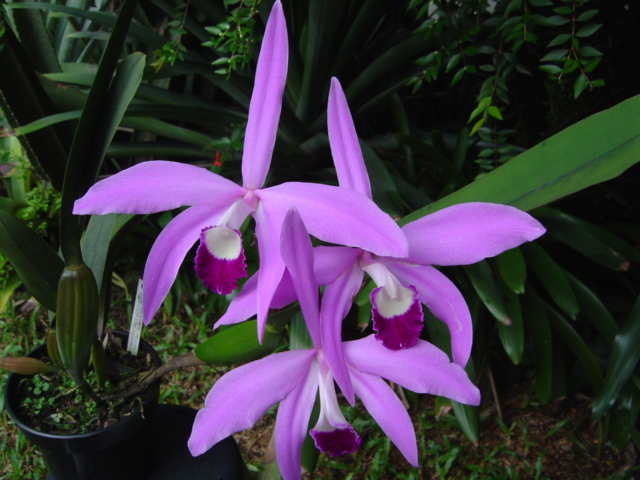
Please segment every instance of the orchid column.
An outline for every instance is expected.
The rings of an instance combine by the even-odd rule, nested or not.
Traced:
[[[246,275],[242,242],[238,230],[249,214],[254,218],[260,258],[260,271],[257,283],[258,336],[262,338],[266,318],[273,294],[283,274],[284,266],[279,254],[279,240],[282,222],[288,209],[295,204],[310,233],[324,241],[363,248],[381,255],[402,256],[407,255],[407,243],[399,227],[368,198],[354,191],[337,187],[310,183],[288,183],[263,189],[274,147],[286,76],[288,55],[287,32],[281,2],[276,0],[268,20],[257,66],[255,84],[250,104],[242,162],[242,186],[204,169],[190,165],[166,161],[149,161],[138,164],[96,184],[75,205],[74,214],[153,213],[185,206],[190,206],[169,222],[154,243],[146,263],[143,278],[144,289],[143,314],[145,324],[150,321],[166,295],[186,254],[196,241],[200,241],[196,258],[196,272],[206,287],[217,293],[226,294],[236,288],[238,279]]]

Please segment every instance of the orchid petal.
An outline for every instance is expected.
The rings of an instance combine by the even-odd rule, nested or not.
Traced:
[[[442,273],[433,267],[417,265],[405,265],[387,260],[381,260],[387,267],[403,284],[412,285],[416,288],[419,300],[428,307],[431,313],[446,324],[450,332],[452,352],[454,362],[464,367],[470,355],[473,341],[473,326],[469,310],[464,298],[456,286]]]
[[[343,91],[340,82],[335,78],[331,78],[327,115],[329,140],[340,187],[351,189],[358,192],[372,199],[370,183],[352,117]]]
[[[288,49],[287,30],[281,2],[277,0],[274,4],[267,22],[257,65],[253,92],[250,103],[248,119],[245,134],[244,148],[242,160],[242,169],[243,185],[248,188],[255,189],[262,187],[268,171],[275,143],[288,64]]]
[[[223,375],[214,385],[205,400],[205,407],[197,413],[188,445],[191,454],[195,456],[202,454],[218,442],[232,434],[252,427],[270,407],[283,399],[293,390],[298,388],[306,382],[311,363],[315,356],[315,350],[297,350],[278,353],[239,367]]]
[[[318,300],[318,291],[313,269],[313,253],[310,239],[304,224],[296,209],[292,207],[288,212],[282,224],[281,243],[281,256],[291,276],[293,284],[311,339],[315,348],[321,348],[319,311]]]
[[[361,439],[353,427],[348,424],[340,424],[328,430],[322,430],[315,428],[310,431],[317,449],[324,453],[328,453],[333,457],[349,454],[355,452],[361,443]]]
[[[160,233],[153,245],[146,262],[143,277],[143,319],[145,324],[149,323],[166,296],[188,251],[199,238],[202,228],[208,225],[215,224],[226,208],[220,206],[217,210],[209,207],[193,206],[184,211],[171,220]]]
[[[469,379],[465,371],[460,365],[450,362],[447,354],[430,343],[420,340],[411,348],[399,350],[389,350],[382,345],[371,335],[362,339],[342,343],[346,360],[349,365],[360,372],[369,373],[389,380],[417,393],[426,393],[446,397],[464,404],[477,405],[480,401],[480,394],[478,389]]]
[[[285,270],[285,266],[280,255],[280,239],[283,217],[271,215],[264,202],[260,202],[254,214],[256,225],[255,231],[258,242],[260,261],[260,267],[257,273],[258,279],[256,294],[257,330],[259,342],[262,341],[268,313],[273,297]]]
[[[301,462],[300,458],[302,445],[307,434],[309,419],[315,402],[318,385],[318,362],[312,362],[305,382],[290,393],[279,404],[275,426],[275,441],[278,466],[284,480],[299,480],[301,476]]]
[[[451,206],[435,212],[405,225],[402,229],[409,242],[409,256],[404,260],[424,265],[465,265],[475,263],[487,257],[492,257],[510,249],[537,238],[545,232],[545,228],[536,220],[528,214],[510,206],[486,203],[475,202]]]
[[[169,161],[145,161],[94,184],[84,196],[75,202],[73,214],[84,214],[128,213],[133,214],[155,213],[188,205],[204,205],[216,209],[230,206],[244,195],[245,189],[228,180],[201,167]]]
[[[239,279],[247,277],[245,259],[240,232],[222,225],[203,229],[201,233],[199,246],[196,253],[195,262],[196,275],[202,282],[205,287],[218,294],[227,295],[237,288]]]
[[[355,262],[350,270],[346,271],[332,283],[327,285],[323,294],[321,313],[322,345],[326,360],[337,384],[350,405],[354,405],[355,399],[348,370],[344,358],[341,339],[342,328],[342,321],[350,310],[353,298],[361,287],[363,276],[363,272]]]
[[[383,431],[399,449],[411,465],[418,467],[418,456],[415,432],[409,415],[405,407],[388,385],[379,377],[365,373],[351,370],[352,380],[356,394],[360,397],[366,409]]]
[[[406,255],[407,247],[406,240],[396,223],[365,196],[354,191],[338,187],[311,183],[301,183],[291,182],[267,188],[257,192],[263,204],[268,204],[271,211],[283,218],[291,205],[295,205],[310,234],[324,241],[341,245],[357,247],[381,255],[402,257]]]

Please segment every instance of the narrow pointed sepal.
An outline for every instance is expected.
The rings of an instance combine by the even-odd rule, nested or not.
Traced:
[[[327,431],[316,429],[312,429],[310,433],[317,448],[324,453],[328,453],[334,457],[355,452],[361,443],[361,439],[355,430],[349,424],[344,424]]]
[[[200,238],[200,242],[195,259],[195,268],[196,274],[206,288],[218,294],[227,295],[237,288],[239,279],[247,276],[245,260],[240,232],[224,226],[203,228]]]
[[[384,287],[380,287],[373,290],[370,297],[372,304],[372,321],[376,339],[390,350],[398,350],[412,347],[418,340],[423,324],[423,314],[421,304],[417,297],[417,292],[414,286],[405,287],[399,286],[396,297],[392,298]]]

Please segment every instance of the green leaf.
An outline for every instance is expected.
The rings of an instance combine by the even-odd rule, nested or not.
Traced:
[[[48,309],[55,311],[58,282],[64,266],[62,261],[46,242],[35,233],[24,221],[0,210],[0,251],[9,260],[30,294]]]
[[[597,10],[587,10],[579,15],[576,19],[576,21],[581,22],[587,21],[594,17],[599,11]]]
[[[569,50],[567,49],[554,49],[542,58],[541,57],[540,62],[557,61],[564,58],[567,54]]]
[[[564,43],[571,39],[571,35],[569,34],[561,34],[557,36],[546,46],[550,47],[559,45]]]
[[[133,98],[142,79],[143,70],[145,66],[145,55],[138,52],[127,56],[119,66],[106,94],[106,98],[99,122],[95,129],[88,155],[93,161],[90,169],[84,169],[90,186],[98,175],[98,171],[102,161],[129,104]]]
[[[535,386],[539,401],[544,404],[550,400],[552,392],[553,366],[553,349],[551,329],[548,316],[544,307],[539,297],[530,290],[522,298],[522,308],[524,319],[532,341],[535,364]]]
[[[574,217],[556,210],[549,209],[547,213],[540,215],[540,218],[548,229],[548,233],[593,261],[612,270],[623,271],[628,269],[629,264],[628,259],[623,256],[614,248],[599,238],[589,229],[585,227],[586,223]]]
[[[562,68],[557,65],[549,64],[545,64],[547,65],[540,65],[539,68],[540,69],[552,75],[556,75],[562,72]]]
[[[470,441],[475,442],[479,441],[479,426],[480,422],[479,415],[479,411],[478,407],[463,404],[453,401],[451,401],[456,419],[461,430]],[[476,377],[474,364],[472,359],[470,359],[465,369],[470,378],[472,379]]]
[[[194,351],[198,359],[212,365],[242,363],[260,358],[272,353],[279,344],[281,339],[281,332],[267,324],[262,344],[258,343],[257,332],[257,319],[237,324],[221,330],[197,346]]]
[[[591,348],[587,345],[583,339],[568,321],[558,312],[552,308],[548,308],[550,315],[551,323],[554,331],[572,351],[582,366],[585,373],[594,391],[598,392],[602,386],[603,379],[599,364],[594,355]]]
[[[479,297],[493,316],[501,323],[509,325],[511,320],[504,304],[502,295],[497,286],[490,268],[486,261],[481,261],[472,265],[467,265],[463,267]]]
[[[607,372],[604,385],[602,389],[594,400],[592,406],[594,416],[599,419],[611,408],[623,387],[632,374],[640,358],[640,322],[640,297],[638,297],[627,320],[615,338],[607,368]]]
[[[506,251],[494,258],[495,259],[499,274],[508,288],[515,293],[520,294],[525,293],[525,286],[524,286],[527,274],[527,270],[523,255],[519,248],[515,248]]]
[[[448,206],[464,202],[481,201],[510,205],[525,211],[541,206],[600,182],[616,177],[640,160],[640,123],[636,121],[640,116],[640,96],[635,96],[614,107],[594,115],[560,132],[468,185],[445,197],[414,212],[399,221],[402,225]]]
[[[503,293],[506,300],[506,306],[511,322],[510,324],[498,323],[498,333],[504,349],[515,366],[521,362],[524,350],[524,325],[519,297],[512,290],[504,289]]]
[[[489,115],[499,120],[503,120],[502,116],[498,107],[494,106],[489,106],[488,110],[487,111]]]
[[[608,344],[612,344],[619,330],[618,324],[604,304],[600,300],[592,291],[576,278],[569,273],[565,273],[575,295],[581,310],[581,314],[587,317]]]
[[[598,30],[603,25],[601,24],[592,24],[590,25],[586,25],[582,27],[576,32],[576,36],[578,37],[585,38],[590,36]]]
[[[546,253],[540,246],[535,243],[528,243],[523,246],[523,250],[529,266],[533,271],[556,304],[571,317],[569,318],[575,319],[579,311],[579,307],[574,294],[564,273],[551,256]]]

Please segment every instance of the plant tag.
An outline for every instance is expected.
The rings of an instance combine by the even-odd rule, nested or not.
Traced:
[[[143,288],[142,281],[140,278],[138,285],[134,302],[132,314],[130,331],[128,339],[127,349],[132,355],[137,355],[143,323]]]

